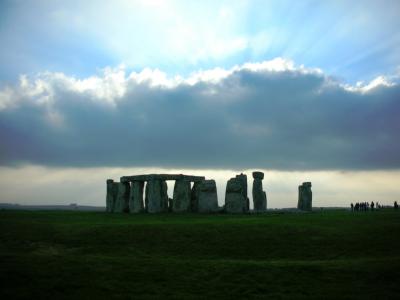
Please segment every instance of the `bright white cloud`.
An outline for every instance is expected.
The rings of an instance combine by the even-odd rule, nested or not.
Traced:
[[[8,86],[0,91],[0,110],[17,105],[22,101],[32,101],[38,105],[49,105],[54,101],[56,90],[62,90],[87,95],[89,99],[94,99],[113,104],[117,101],[125,96],[129,88],[144,84],[153,88],[157,87],[168,88],[176,88],[181,85],[195,85],[200,83],[217,84],[235,73],[246,71],[264,73],[278,73],[287,72],[296,73],[304,75],[311,74],[318,76],[325,76],[320,68],[308,68],[302,65],[297,65],[291,60],[284,59],[279,57],[272,60],[258,63],[248,63],[228,69],[218,68],[207,70],[198,71],[191,74],[186,78],[181,76],[169,77],[166,73],[156,69],[146,68],[139,72],[132,72],[127,75],[125,66],[121,65],[115,68],[108,67],[102,70],[98,75],[94,75],[86,78],[80,79],[60,73],[44,72],[32,77],[23,74],[20,78],[19,84],[13,87]],[[325,84],[337,86],[341,84],[346,90],[359,93],[366,93],[378,87],[389,87],[396,84],[383,76],[379,76],[368,83],[359,82],[355,85],[343,84],[327,77]]]
[[[388,87],[396,85],[394,84],[396,83],[392,82],[387,78],[383,76],[379,76],[367,83],[362,82],[358,82],[355,86],[348,85],[344,85],[345,89],[354,92],[363,93],[367,93],[374,89],[381,87]]]

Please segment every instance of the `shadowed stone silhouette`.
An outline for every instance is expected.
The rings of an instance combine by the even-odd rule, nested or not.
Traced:
[[[184,179],[180,179],[175,181],[173,196],[172,205],[172,211],[175,212],[186,212],[191,211],[191,185],[190,181],[182,180]]]
[[[247,175],[246,175],[242,173],[238,175],[236,175],[237,180],[238,178],[242,183],[242,193],[243,195],[246,199],[246,211],[249,211],[250,207],[250,201],[248,197],[248,190],[247,179]]]
[[[129,209],[130,213],[139,213],[144,211],[143,194],[144,186],[144,182],[142,181],[133,181],[131,185],[131,188],[129,200]]]
[[[192,199],[191,182],[200,182],[206,179],[202,176],[192,176],[180,174],[150,174],[146,175],[123,176],[120,183],[114,183],[112,180],[107,182],[107,196],[106,201],[107,211],[128,211],[132,213],[137,213],[144,212],[154,213],[171,211],[176,212],[188,212],[192,210]],[[125,202],[121,202],[123,198],[118,192],[113,198],[111,184],[117,184],[118,188],[122,184],[124,184],[124,188],[130,190],[128,197],[128,206],[126,207]],[[166,180],[175,180],[173,199],[168,199]],[[143,190],[146,182],[144,205],[143,202]],[[117,203],[117,205],[112,205],[112,203]],[[124,193],[125,189],[120,192]]]
[[[145,195],[146,209],[147,212],[151,213],[168,212],[168,204],[167,185],[165,181],[157,179],[153,179],[148,181],[146,185]]]
[[[109,178],[106,182],[107,186],[106,205],[106,211],[109,212],[114,212],[116,199],[117,198],[118,188],[118,183],[114,182],[114,180],[110,179]]]
[[[243,213],[248,211],[247,190],[247,179],[245,184],[244,182],[244,178],[242,174],[228,180],[226,188],[225,203],[225,211],[229,213]]]
[[[222,209],[218,205],[217,190],[215,180],[207,180],[202,176],[195,176],[179,174],[157,174],[126,176],[121,177],[119,182],[115,182],[111,179],[107,179],[106,184],[107,188],[106,197],[106,212],[126,212],[135,213],[146,212],[150,213],[171,212],[188,212],[211,213],[222,211],[229,213],[245,213],[249,211],[249,199],[247,195],[248,188],[247,183],[247,176],[242,173],[228,180],[226,187],[225,200],[225,204]],[[254,179],[252,192],[255,212],[262,212],[267,210],[267,199],[265,191],[263,191],[262,181],[264,177],[264,173],[257,171],[252,173]],[[305,210],[311,210],[312,206],[312,201],[311,182],[304,182],[299,188],[298,209]],[[168,197],[166,180],[174,180],[175,182],[172,200]],[[143,190],[145,195],[143,204]],[[190,187],[193,181],[193,188]]]
[[[179,174],[151,174],[147,175],[141,175],[125,176],[121,177],[121,182],[143,181],[158,180],[164,180],[162,181],[171,180],[184,180],[192,182],[200,181],[205,179],[205,177],[203,176],[194,176]]]
[[[256,171],[252,173],[254,179],[252,193],[253,197],[254,211],[259,212],[261,212],[266,211],[267,207],[267,199],[266,194],[263,190],[263,188],[262,181],[264,177],[264,173]]]
[[[203,180],[194,183],[191,194],[191,206],[192,212],[207,213],[219,212],[218,202],[217,191],[215,180]]]
[[[130,186],[128,182],[119,182],[117,186],[118,186],[118,190],[116,199],[114,207],[114,212],[128,212],[129,210],[129,202]]]
[[[298,204],[297,208],[300,210],[307,211],[311,211],[312,209],[312,197],[311,182],[304,182],[303,184],[298,187]]]

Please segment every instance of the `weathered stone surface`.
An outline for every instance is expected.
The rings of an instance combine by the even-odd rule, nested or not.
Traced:
[[[129,209],[130,213],[139,213],[144,211],[143,195],[144,183],[145,182],[139,181],[135,181],[131,183],[131,188],[129,200]]]
[[[252,173],[254,179],[258,179],[263,180],[264,178],[264,173],[259,171],[256,171]]]
[[[231,178],[227,183],[226,189],[225,202],[225,211],[229,213],[243,213],[247,211],[247,197],[244,196],[244,194],[243,189],[244,191],[243,183],[242,179],[238,178]]]
[[[299,186],[298,191],[299,191],[298,198],[298,209],[306,211],[311,211],[312,209],[312,197],[311,182],[304,182],[303,184]]]
[[[254,211],[259,212],[266,211],[267,205],[267,201],[266,194],[263,190],[262,180],[257,178],[255,178],[253,182],[253,188],[252,192],[253,198]]]
[[[107,186],[106,193],[106,212],[113,212],[114,210],[115,197],[114,188],[114,182],[112,179],[108,179],[106,182],[106,188]]]
[[[168,204],[167,185],[165,181],[159,180],[151,180],[147,182],[146,187],[145,197],[146,209],[147,212],[152,213],[164,212],[168,211]]]
[[[252,173],[254,179],[253,184],[252,192],[253,198],[253,202],[254,210],[255,212],[259,212],[266,211],[267,207],[267,199],[266,194],[263,190],[262,180],[264,177],[264,173],[262,172],[256,171]]]
[[[193,211],[196,211],[202,213],[210,213],[219,211],[217,194],[217,190],[215,180],[204,180],[200,182],[195,182],[193,187],[192,194],[194,197],[195,204],[191,207],[197,209]]]
[[[194,212],[198,212],[198,206],[199,198],[200,188],[199,190],[200,184],[202,182],[194,182],[191,192],[191,211]]]
[[[173,199],[172,198],[168,198],[168,212],[172,212],[173,203]]]
[[[168,210],[168,200],[169,202],[168,193],[168,186],[165,180],[162,180],[161,183],[161,201],[163,212],[167,212]]]
[[[238,175],[236,175],[236,178],[240,180],[242,185],[242,193],[243,195],[246,199],[246,211],[249,211],[250,206],[249,205],[248,191],[247,180],[247,175],[246,175],[242,173]]]
[[[194,176],[179,174],[149,174],[147,175],[141,175],[125,176],[121,177],[121,182],[141,181],[162,180],[160,181],[173,180],[182,180],[194,182],[198,181],[202,181],[206,178],[202,176]]]
[[[127,182],[121,182],[116,186],[118,186],[118,190],[116,199],[114,207],[114,212],[129,212],[129,200],[130,188],[130,184]]]
[[[173,195],[172,210],[174,212],[187,212],[191,210],[191,186],[190,181],[180,180],[176,180],[175,182]]]

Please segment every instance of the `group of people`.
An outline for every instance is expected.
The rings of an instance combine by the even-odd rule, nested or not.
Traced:
[[[378,209],[382,208],[384,207],[377,202],[376,201],[376,205],[373,201],[371,203],[367,202],[358,202],[354,205],[355,204],[351,203],[351,211],[365,211],[372,210],[372,212],[375,208]],[[394,209],[398,210],[398,205],[397,201],[394,201]]]

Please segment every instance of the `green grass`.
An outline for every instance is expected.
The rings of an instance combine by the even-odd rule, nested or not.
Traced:
[[[270,213],[262,215],[199,215],[195,214],[135,215],[110,214],[95,212],[64,212],[0,211],[0,299],[21,298],[32,299],[89,298],[93,299],[118,298],[152,299],[157,298],[182,299],[224,298],[228,299],[279,298],[313,298],[336,299],[340,298],[383,299],[398,298],[400,294],[400,212],[386,211],[352,213],[347,211],[330,211],[299,214],[293,213]]]

